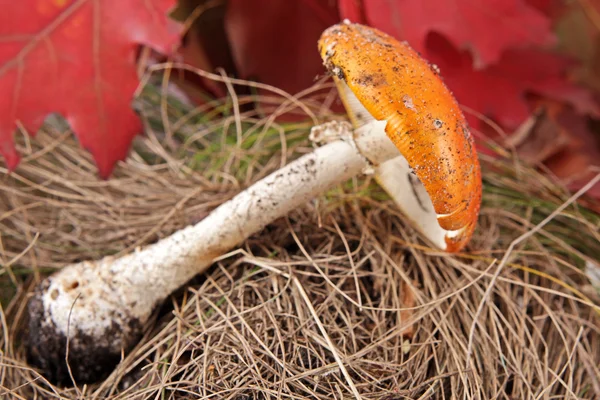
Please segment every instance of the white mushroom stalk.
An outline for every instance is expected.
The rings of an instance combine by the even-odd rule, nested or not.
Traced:
[[[65,361],[66,347],[68,338],[70,372],[78,383],[97,380],[118,362],[122,354],[135,344],[154,309],[171,293],[211,265],[213,260],[229,251],[276,219],[287,214],[330,188],[359,174],[368,167],[377,165],[400,155],[397,149],[386,135],[384,129],[386,122],[374,121],[353,132],[349,124],[333,122],[313,128],[312,137],[328,143],[259,181],[216,209],[198,224],[187,227],[154,244],[119,258],[107,257],[98,261],[89,261],[67,266],[45,280],[38,288],[29,305],[30,323],[29,349],[31,362],[39,366],[45,375],[58,382],[68,382],[70,378]]]

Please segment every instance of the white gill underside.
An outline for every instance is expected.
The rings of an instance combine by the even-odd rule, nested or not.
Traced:
[[[375,167],[376,178],[378,182],[394,200],[403,214],[410,220],[416,229],[436,246],[442,249],[446,249],[445,236],[452,237],[457,233],[453,231],[447,231],[440,226],[429,195],[418,178],[412,171],[404,156],[398,156]],[[368,124],[375,121],[374,117],[368,112],[344,82],[336,80],[337,86],[346,109],[355,128]],[[384,129],[386,125],[379,125]]]

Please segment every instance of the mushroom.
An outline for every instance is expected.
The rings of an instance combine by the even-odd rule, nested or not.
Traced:
[[[467,243],[475,227],[481,197],[481,180],[478,160],[466,122],[454,98],[438,77],[438,72],[406,45],[374,29],[344,22],[327,29],[320,40],[319,47],[326,66],[335,77],[356,128],[342,122],[331,122],[312,128],[312,139],[326,143],[254,184],[214,210],[205,219],[151,245],[119,258],[111,257],[69,265],[42,281],[29,301],[29,319],[28,358],[51,380],[67,384],[73,377],[77,383],[94,381],[103,377],[138,340],[155,307],[175,290],[206,269],[213,261],[274,220],[288,213],[328,189],[370,168],[375,170],[378,180],[402,206],[404,211],[435,246],[447,251],[458,251]]]
[[[441,79],[439,68],[426,62],[405,42],[400,42],[375,29],[357,24],[344,23],[330,27],[324,32],[319,43],[319,49],[325,65],[333,75],[344,104],[355,127],[374,121],[387,121],[385,131],[403,156],[382,163],[375,168],[376,178],[380,184],[394,199],[404,213],[422,233],[438,247],[450,252],[458,251],[469,241],[475,228],[481,201],[481,175],[475,147],[466,121],[456,101]]]

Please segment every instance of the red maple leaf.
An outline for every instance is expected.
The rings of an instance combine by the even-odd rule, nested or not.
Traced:
[[[467,52],[460,52],[440,35],[431,35],[428,41],[429,60],[438,66],[445,81],[460,103],[485,115],[494,119],[507,129],[514,129],[531,114],[532,108],[527,98],[527,94],[535,94],[570,104],[581,114],[598,115],[598,106],[590,92],[569,82],[567,72],[574,65],[573,61],[563,56],[547,51],[536,49],[514,49],[505,51],[497,64],[490,66],[483,70],[474,70],[471,55]],[[481,121],[471,115],[467,115],[472,126],[477,128]]]
[[[68,0],[52,1],[22,0],[2,7],[0,30],[0,152],[11,170],[19,161],[12,138],[18,120],[28,132],[35,134],[49,113],[58,112],[64,116],[84,147],[92,152],[102,177],[109,176],[116,161],[124,159],[134,136],[140,132],[142,127],[139,119],[131,107],[132,96],[137,87],[136,56],[139,44],[147,45],[160,52],[168,53],[179,37],[175,24],[170,22],[165,13],[176,4],[174,0]]]
[[[397,38],[408,41],[415,50],[427,55],[426,42],[428,34],[435,32],[444,35],[456,48],[469,50],[472,55],[475,68],[480,69],[499,60],[503,51],[510,48],[520,48],[533,45],[543,46],[555,44],[556,39],[551,29],[551,20],[538,9],[530,5],[524,0],[455,0],[451,1],[429,0],[396,0],[366,1],[360,2],[356,0],[339,0],[340,9],[343,17],[348,18],[355,22],[365,22]]]
[[[568,72],[575,65],[570,59],[552,52],[544,46],[553,43],[554,36],[551,30],[551,21],[547,14],[557,13],[558,7],[553,0],[496,0],[481,2],[470,0],[441,1],[437,0],[391,0],[376,2],[349,0],[339,0],[341,16],[355,18],[381,29],[402,40],[406,40],[430,61],[438,65],[447,84],[454,93],[460,103],[494,119],[506,128],[513,129],[526,119],[531,111],[526,95],[533,93],[570,104],[583,114],[597,114],[598,106],[589,91],[575,85],[568,78]],[[470,123],[476,128],[481,121],[472,116],[468,116]]]
[[[257,0],[229,0],[226,21],[227,32],[238,69],[242,78],[261,81],[292,93],[305,89],[314,83],[315,77],[324,74],[321,58],[316,50],[316,44],[323,30],[339,21],[335,2],[315,0],[289,1]]]

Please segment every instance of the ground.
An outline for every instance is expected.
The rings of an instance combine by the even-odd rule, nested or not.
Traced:
[[[505,262],[500,262],[512,241],[529,232],[571,196],[542,175],[512,159],[481,157],[484,174],[484,201],[478,230],[467,252],[452,257],[429,248],[370,177],[360,177],[334,189],[250,238],[235,252],[214,264],[210,270],[173,295],[146,328],[144,337],[106,380],[88,386],[55,386],[29,367],[25,355],[28,297],[42,277],[68,263],[126,252],[202,219],[216,206],[294,157],[312,150],[307,136],[312,123],[337,116],[328,112],[331,85],[325,85],[301,99],[317,120],[275,94],[251,98],[262,105],[257,113],[238,114],[232,102],[217,105],[225,114],[193,112],[171,98],[165,111],[156,91],[149,87],[136,105],[147,122],[148,134],[138,139],[128,160],[119,164],[111,180],[99,181],[89,156],[59,123],[50,124],[34,138],[18,137],[25,158],[16,172],[0,177],[1,230],[0,395],[17,398],[101,398],[105,399],[188,398],[262,399],[271,398],[350,398],[357,393],[367,399],[442,398],[593,398],[600,395],[600,296],[583,271],[584,262],[599,262],[599,216],[578,205],[553,216],[545,227],[514,247]],[[170,124],[161,123],[164,115],[170,116]]]

